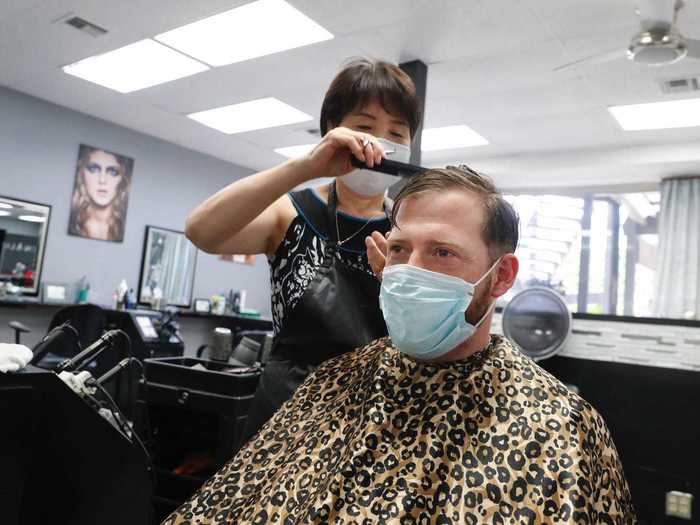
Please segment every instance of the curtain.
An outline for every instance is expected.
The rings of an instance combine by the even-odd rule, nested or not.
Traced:
[[[665,180],[661,183],[661,202],[659,218],[659,244],[655,306],[656,313],[661,317],[695,319],[700,319],[700,176]]]

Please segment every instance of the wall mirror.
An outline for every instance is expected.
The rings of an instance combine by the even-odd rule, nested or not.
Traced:
[[[0,282],[9,283],[18,287],[21,294],[37,296],[40,286],[44,255],[51,211],[51,206],[49,205],[0,196]]]
[[[156,305],[159,301],[164,305],[169,305],[187,308],[191,305],[196,264],[197,250],[193,244],[186,238],[183,232],[152,226],[146,226],[144,246],[142,257],[138,293],[138,300],[139,304]]]

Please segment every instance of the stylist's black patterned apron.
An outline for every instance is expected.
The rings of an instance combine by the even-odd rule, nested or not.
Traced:
[[[379,306],[379,283],[372,273],[364,252],[364,238],[373,230],[385,233],[390,227],[388,217],[373,220],[347,243],[349,248],[339,246],[336,228],[336,191],[333,183],[326,206],[310,189],[290,194],[299,215],[289,227],[286,238],[297,235],[300,228],[312,228],[314,241],[321,244],[316,257],[307,243],[295,246],[286,259],[292,265],[296,256],[319,262],[315,272],[293,307],[286,315],[275,336],[270,358],[264,370],[248,415],[248,422],[244,431],[244,442],[251,438],[320,363],[364,345],[388,334]],[[346,239],[361,228],[365,222],[338,212],[341,239]],[[272,275],[273,296],[274,287],[280,285]],[[325,226],[325,232],[321,232],[320,226]]]

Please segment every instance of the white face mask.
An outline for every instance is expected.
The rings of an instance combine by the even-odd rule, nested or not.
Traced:
[[[342,182],[356,193],[368,197],[382,194],[391,186],[401,180],[402,177],[389,175],[367,169],[356,169],[342,177]],[[405,163],[409,163],[411,150],[409,146],[396,143],[381,138],[377,140],[385,150],[388,159]]]

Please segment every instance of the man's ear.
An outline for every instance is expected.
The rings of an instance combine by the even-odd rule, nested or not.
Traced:
[[[501,259],[497,267],[493,270],[494,274],[491,296],[495,298],[500,297],[506,293],[513,285],[517,277],[519,266],[519,262],[516,256],[510,252],[501,257]]]

